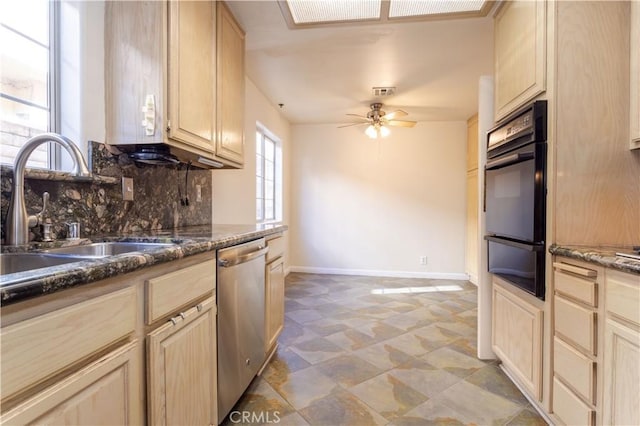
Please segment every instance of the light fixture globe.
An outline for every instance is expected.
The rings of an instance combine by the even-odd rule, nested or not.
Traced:
[[[378,133],[376,129],[373,125],[370,125],[366,128],[365,133],[369,138],[373,139],[377,138],[378,134]]]

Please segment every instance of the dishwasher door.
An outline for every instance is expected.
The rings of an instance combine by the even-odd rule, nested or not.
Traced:
[[[217,276],[217,293],[218,313],[217,324],[218,340],[217,344],[218,358],[218,423],[221,423],[233,407],[255,376],[265,360],[265,257],[267,249],[264,238],[218,251]]]

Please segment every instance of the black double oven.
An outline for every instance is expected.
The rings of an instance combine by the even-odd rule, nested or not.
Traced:
[[[545,292],[546,177],[547,140],[547,101],[536,101],[506,118],[489,131],[487,139],[487,161],[485,169],[485,185],[484,204],[486,215],[486,233],[485,238],[488,242],[488,271],[543,300]]]

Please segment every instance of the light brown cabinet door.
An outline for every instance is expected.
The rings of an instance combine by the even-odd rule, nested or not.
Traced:
[[[168,103],[169,137],[210,152],[214,150],[215,85],[216,13],[215,1],[170,1],[168,19],[169,23],[168,70]]]
[[[542,380],[542,350],[543,310],[531,305],[499,284],[499,279],[494,276],[493,287],[493,298],[492,345],[495,352],[506,367],[520,382],[535,399],[541,400]],[[504,286],[511,286],[505,282]]]
[[[276,343],[284,325],[284,296],[285,292],[284,283],[284,260],[281,256],[280,258],[267,265],[266,278],[266,297],[265,322],[266,326],[265,333],[265,348],[268,354]]]
[[[605,326],[604,382],[603,424],[614,425],[640,425],[640,332],[607,318]]]
[[[30,398],[20,405],[2,415],[0,423],[9,424],[102,425],[119,425],[140,424],[142,420],[142,413],[139,376],[141,376],[141,346],[136,340],[112,352]]]
[[[148,403],[148,424],[157,425],[188,425],[193,426],[217,424],[216,362],[216,347],[215,304],[212,297],[187,310],[148,335],[147,341],[148,377],[147,389]]]
[[[216,156],[239,165],[244,164],[244,98],[245,86],[244,82],[245,74],[244,66],[245,44],[245,37],[244,33],[225,4],[217,1],[217,63],[217,119]]]
[[[546,90],[546,1],[542,0],[534,1],[506,1],[496,15],[494,25],[495,61],[495,119],[499,120],[515,110]]]

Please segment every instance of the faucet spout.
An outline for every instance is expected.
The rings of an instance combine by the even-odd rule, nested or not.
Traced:
[[[31,217],[27,214],[24,196],[24,177],[27,160],[31,154],[36,148],[44,143],[54,142],[62,146],[70,155],[74,161],[74,167],[73,172],[75,176],[86,177],[90,177],[91,173],[78,147],[69,139],[61,135],[53,133],[44,133],[30,138],[22,147],[17,154],[14,163],[14,173],[12,193],[7,215],[5,241],[7,245],[20,245],[29,243],[29,223],[37,223],[36,217]]]

